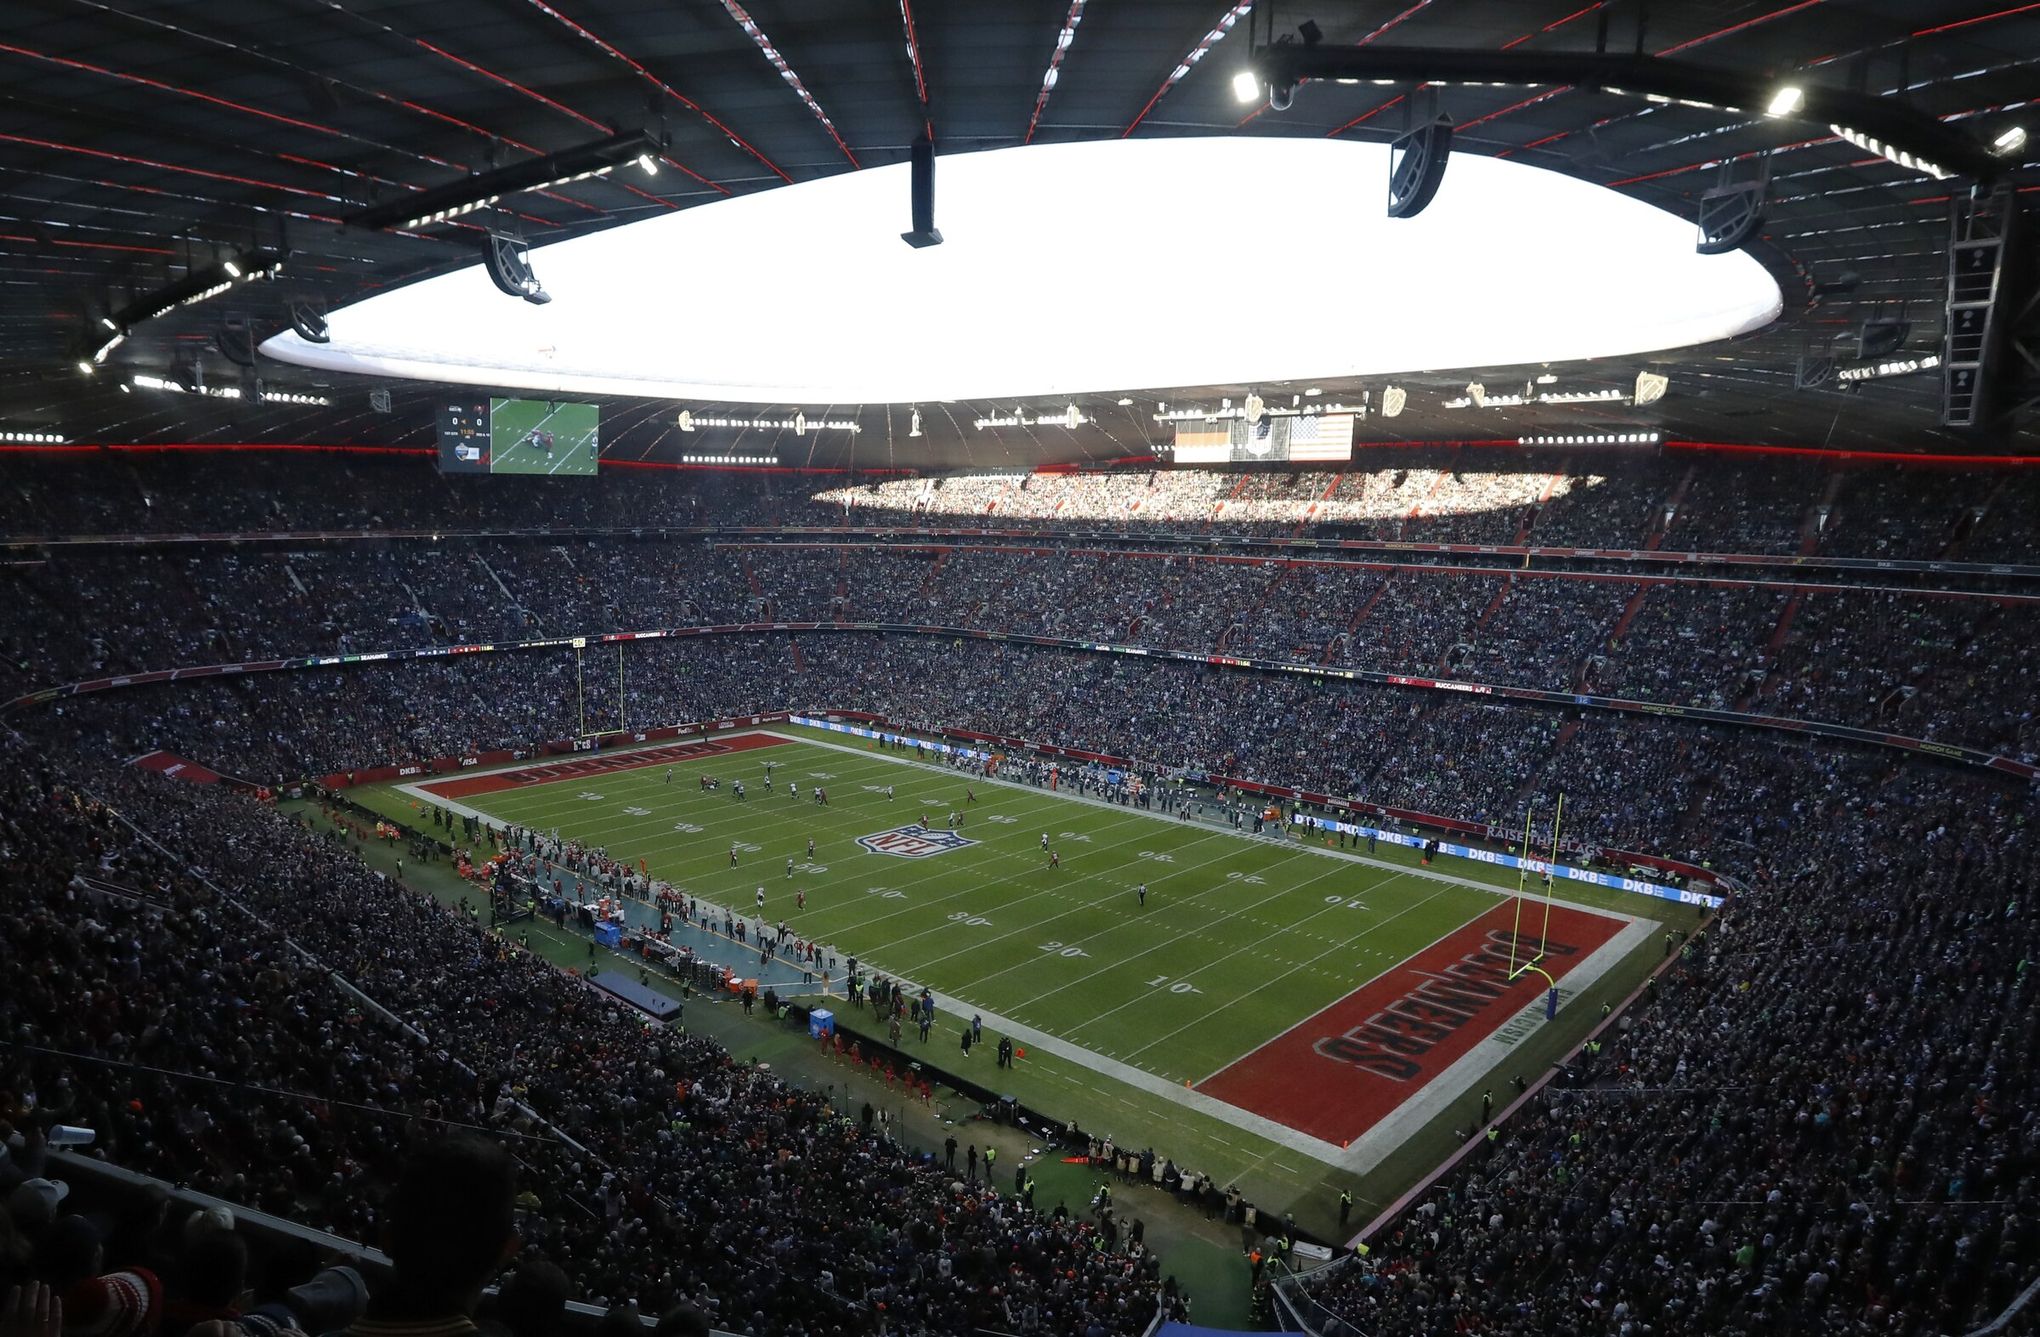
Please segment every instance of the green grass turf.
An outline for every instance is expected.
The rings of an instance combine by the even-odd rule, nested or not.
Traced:
[[[598,412],[596,405],[560,402],[556,411],[548,401],[498,399],[491,402],[491,473],[593,476],[597,472]],[[542,426],[555,435],[552,458],[525,439],[532,430]]]
[[[669,785],[660,765],[465,799],[493,817],[589,841],[714,904],[748,912],[761,885],[767,896],[764,914],[865,963],[1176,1081],[1198,1081],[1480,913],[1493,899],[1483,892],[1196,826],[1070,801],[1052,793],[976,783],[979,803],[966,803],[966,777],[906,769],[882,755],[858,756],[798,744],[678,766]],[[919,860],[865,852],[854,841],[927,815],[936,826],[960,811],[973,846]],[[694,777],[702,771],[746,781],[750,799],[700,790]],[[785,797],[786,779],[829,787],[830,807]],[[767,758],[781,781],[770,796],[761,787]],[[1039,846],[1044,833],[1062,858],[1057,870]],[[1150,888],[1144,908],[1132,888],[1142,881]],[[897,789],[894,802],[862,786]],[[745,846],[731,868],[731,842]]]
[[[898,753],[796,744],[676,764],[670,786],[662,764],[465,799],[480,811],[594,843],[709,901],[746,911],[764,884],[769,915],[870,964],[1178,1082],[1200,1080],[1492,905],[1492,894],[1408,875],[1414,856],[1383,845],[1378,867],[1324,857],[1294,843],[1245,839],[1226,828],[1180,823],[912,765]],[[1355,1177],[1074,1063],[1036,1051],[996,1083],[1029,1105],[1172,1155],[1327,1234],[1338,1189],[1354,1188],[1357,1218],[1392,1197],[1452,1146],[1463,1110],[1433,1124],[1370,1174]],[[1534,1073],[1560,1055],[1659,958],[1647,944],[1514,1051],[1495,1078]],[[953,808],[964,812],[964,834],[982,844],[916,861],[866,853],[854,839],[909,823],[924,812],[939,828]],[[1581,886],[1567,897],[1689,927],[1696,917],[1684,908]],[[963,1060],[956,1036],[964,1017],[942,1016],[930,1045],[932,1062],[993,1078],[988,1052]],[[352,796],[418,826],[409,797],[379,786]],[[786,779],[829,787],[829,808],[785,797]],[[751,799],[698,789],[701,773],[745,780]],[[1511,891],[1513,880],[1484,864],[1446,870]],[[1064,857],[1061,871],[1050,870],[1038,844],[1044,830]],[[817,840],[815,864],[785,877],[786,858],[804,864],[807,837]],[[849,1029],[870,1025],[869,1014],[839,1009]],[[775,762],[775,793],[762,792],[765,760]],[[1143,909],[1129,888],[1144,880],[1151,891]],[[730,842],[753,845],[729,868]],[[562,959],[580,960],[586,948],[576,939]],[[894,785],[895,802],[862,787]],[[807,909],[795,912],[794,888],[806,892]]]

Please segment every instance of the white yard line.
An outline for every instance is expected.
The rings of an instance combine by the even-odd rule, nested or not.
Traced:
[[[1326,956],[1351,949],[1354,944],[1408,914],[1415,912],[1446,893],[1442,888],[1363,929],[1351,939],[1334,945],[1243,993],[1229,995],[1223,1000],[1214,999],[1214,1003],[1233,1004],[1249,998],[1300,971],[1309,968]],[[1140,1054],[1209,1019],[1211,1014],[1204,1015],[1129,1053],[1126,1057],[1130,1060]],[[1232,960],[1249,948],[1243,948],[1191,971],[1184,979]],[[1086,1020],[1079,1029],[1145,999],[1138,997],[1119,1007]],[[1298,923],[1305,923],[1335,908],[1326,905]],[[1484,906],[1458,927],[1463,927],[1487,912]],[[1251,1053],[1263,1047],[1268,1041],[1260,1041],[1245,1053]]]
[[[559,469],[567,463],[584,448],[590,446],[591,436],[583,435],[576,444],[561,455],[560,459],[545,471],[550,476],[557,473]],[[548,419],[553,416],[549,414]]]
[[[1020,935],[1038,931],[1054,920],[1068,914],[1082,913],[1089,910],[1100,909],[1113,913],[1110,902],[1124,897],[1126,893],[1123,889],[1084,903],[1073,909],[1061,912],[1050,917],[992,937],[983,939],[969,946],[919,964],[918,969],[924,970],[943,961],[981,949]],[[1181,898],[1175,903],[1182,904],[1193,904],[1211,892],[1221,890],[1235,885],[1229,882],[1221,881],[1201,892],[1197,892]],[[1185,875],[1224,861],[1234,855],[1229,852],[1195,864],[1186,866],[1180,870]],[[1083,938],[1070,940],[1065,945],[1080,945],[1106,933],[1117,931],[1126,926],[1124,922],[1115,924]],[[1031,958],[1020,962],[1015,966],[980,977],[979,983],[1009,972],[1008,970],[1031,964]],[[1114,849],[1138,842],[1142,837],[1136,836],[1131,840],[1099,848]],[[1033,894],[1023,899],[1030,900],[1039,895],[1059,895],[1056,891],[1051,890]],[[1221,834],[1215,832],[1209,834],[1216,835]],[[1037,1000],[1029,999],[1029,1003]]]
[[[1110,971],[1120,969],[1144,957],[1189,937],[1200,936],[1207,930],[1226,923],[1248,912],[1280,899],[1321,879],[1326,873],[1292,886],[1282,887],[1242,908],[1222,915],[1215,921],[1197,926],[1152,943],[1129,956],[1110,962],[1103,962],[1096,968],[1023,1001],[1018,1007],[1028,1007],[1044,998],[1060,993]],[[1101,936],[1105,933],[1118,931],[1123,925],[1116,925],[1085,938],[1073,940],[1072,945],[1079,945]],[[1021,962],[1015,966],[986,975],[982,979],[991,979],[1031,963]],[[1231,884],[1223,884],[1209,889],[1215,891]],[[1095,1016],[1082,1024],[1088,1026]],[[1199,899],[1209,891],[1191,899]],[[1306,916],[1304,923],[1313,916]]]

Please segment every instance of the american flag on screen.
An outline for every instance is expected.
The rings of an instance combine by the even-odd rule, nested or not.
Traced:
[[[1252,425],[1241,419],[1178,424],[1174,438],[1174,459],[1178,465],[1284,461],[1344,461],[1350,459],[1355,420],[1351,414],[1266,416]]]
[[[1351,458],[1354,418],[1349,414],[1322,415],[1304,414],[1292,419],[1289,440],[1289,458],[1294,461],[1343,461]]]

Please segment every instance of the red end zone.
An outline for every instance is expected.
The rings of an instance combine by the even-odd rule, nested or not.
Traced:
[[[453,799],[570,779],[583,779],[630,769],[699,760],[707,757],[784,745],[790,740],[762,734],[742,734],[726,738],[679,743],[608,755],[593,754],[522,768],[418,784],[419,789],[439,797]]]
[[[1548,986],[1534,971],[1509,982],[1511,933],[1517,906],[1506,901],[1200,1084],[1198,1090],[1312,1136],[1343,1146],[1384,1119],[1523,1007],[1539,1000]],[[1623,921],[1563,907],[1552,907],[1547,955],[1538,965],[1558,979],[1622,930]],[[1528,950],[1517,948],[1517,964],[1534,955],[1543,930],[1543,907],[1524,904],[1522,919]]]

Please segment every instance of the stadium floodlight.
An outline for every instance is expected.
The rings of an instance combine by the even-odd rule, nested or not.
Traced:
[[[1791,116],[1804,106],[1804,90],[1796,85],[1786,85],[1779,88],[1771,98],[1766,108],[1766,115],[1773,117]]]
[[[2028,133],[2022,125],[2012,125],[1992,140],[1992,151],[1999,156],[2009,158],[2020,154],[2024,149],[2028,141]]]
[[[676,420],[679,430],[685,433],[691,433],[696,429],[691,411],[683,409],[678,415]]]
[[[640,155],[636,160],[637,166],[648,176],[656,176],[659,170],[657,161],[654,155],[648,152]]]
[[[1740,117],[1739,108],[1762,109],[1771,103],[1792,104],[1783,86],[1789,78],[1801,99],[1790,115],[1848,126],[1944,171],[1991,183],[2003,174],[2003,161],[1988,153],[1988,140],[1938,119],[1928,108],[1908,106],[1865,90],[1807,83],[1802,78],[1691,64],[1675,57],[1608,51],[1547,51],[1441,48],[1385,43],[1360,44],[1275,42],[1255,52],[1255,66],[1262,79],[1275,88],[1307,81],[1363,81],[1419,87],[1453,87],[1509,85],[1588,88],[1662,104],[1702,109]]]
[[[1525,447],[1578,446],[1619,446],[1656,445],[1661,442],[1661,432],[1653,431],[1611,431],[1524,435],[1517,438],[1517,445]]]
[[[528,159],[494,171],[475,174],[359,210],[343,218],[348,225],[375,230],[428,228],[495,204],[505,195],[560,186],[607,175],[618,167],[656,155],[661,146],[645,131],[631,131],[537,158]]]
[[[1243,104],[1251,104],[1262,98],[1262,86],[1258,75],[1251,69],[1243,68],[1233,76],[1232,87],[1236,100]]]
[[[1398,137],[1390,146],[1390,178],[1387,214],[1394,218],[1411,218],[1422,212],[1437,194],[1449,158],[1453,136],[1453,124],[1450,118],[1441,116],[1433,122]]]
[[[522,240],[500,234],[489,233],[483,247],[486,268],[492,281],[505,294],[519,297],[535,305],[544,305],[552,299],[544,290],[530,267],[528,248]]]
[[[110,316],[102,315],[99,319],[99,323],[110,332],[119,332],[120,327]]]
[[[1764,220],[1767,180],[1762,177],[1753,181],[1729,182],[1707,189],[1701,196],[1697,213],[1696,254],[1718,256],[1738,249],[1757,233]]]
[[[309,343],[325,344],[330,342],[330,335],[325,316],[307,303],[299,301],[289,304],[289,323],[294,332]]]
[[[1665,375],[1644,370],[1637,373],[1632,404],[1641,407],[1657,402],[1663,398],[1668,388],[1669,380]]]
[[[1935,162],[1862,131],[1836,123],[1830,123],[1829,128],[1831,133],[1860,149],[1883,158],[1897,166],[1926,175],[1936,180],[1945,180],[1954,173]]]
[[[238,280],[243,277],[243,272],[236,260],[230,257],[222,261],[221,267],[229,278]]]
[[[1400,415],[1406,405],[1407,391],[1401,386],[1390,386],[1384,389],[1382,404],[1383,417],[1392,418]]]

